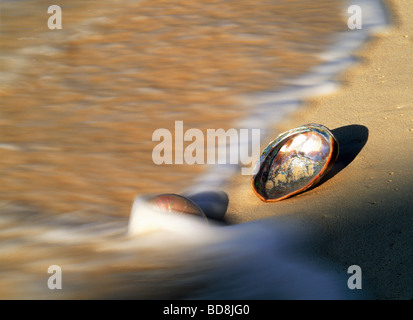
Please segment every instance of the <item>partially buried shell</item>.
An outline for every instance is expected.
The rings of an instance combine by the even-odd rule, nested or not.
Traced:
[[[303,126],[290,130],[280,135],[265,148],[257,164],[258,170],[251,180],[253,190],[262,201],[278,201],[284,199],[301,192],[315,185],[332,166],[338,155],[338,142],[328,128],[318,124],[308,124]]]
[[[199,206],[189,199],[185,197],[175,194],[161,194],[156,196],[155,196],[148,199],[147,202],[155,210],[163,213],[182,214],[186,214],[198,216],[204,218],[206,221],[206,217],[202,210]]]

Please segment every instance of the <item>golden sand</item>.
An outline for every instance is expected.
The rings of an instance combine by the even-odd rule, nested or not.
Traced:
[[[313,189],[291,198],[277,203],[264,203],[254,195],[250,188],[249,177],[241,176],[234,179],[227,190],[230,202],[227,218],[234,223],[273,217],[278,217],[295,220],[300,224],[315,231],[314,238],[307,240],[321,255],[341,266],[340,272],[346,272],[348,266],[355,264],[362,268],[365,281],[362,291],[377,299],[412,299],[412,276],[412,216],[413,200],[412,193],[413,171],[412,161],[413,133],[413,98],[412,75],[413,3],[409,1],[388,0],[387,4],[391,10],[395,25],[375,36],[357,55],[360,62],[342,75],[343,88],[336,93],[311,99],[304,108],[295,114],[286,122],[274,129],[274,134],[308,123],[321,123],[336,132],[341,152],[336,168],[326,181]]]

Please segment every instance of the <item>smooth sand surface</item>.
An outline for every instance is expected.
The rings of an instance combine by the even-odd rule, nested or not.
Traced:
[[[309,237],[308,244],[320,256],[333,263],[332,267],[338,272],[346,274],[348,266],[355,264],[361,267],[363,274],[363,292],[371,299],[413,299],[413,94],[413,2],[409,0],[390,0],[385,2],[389,6],[392,25],[374,37],[356,54],[359,62],[339,77],[343,87],[335,94],[318,97],[307,102],[305,107],[274,129],[274,135],[261,143],[263,148],[280,133],[306,123],[320,123],[333,130],[340,144],[340,154],[334,168],[318,186],[297,196],[276,203],[265,203],[255,196],[250,186],[250,176],[237,176],[226,190],[230,199],[227,218],[232,224],[271,217],[292,220],[313,230],[315,237]]]

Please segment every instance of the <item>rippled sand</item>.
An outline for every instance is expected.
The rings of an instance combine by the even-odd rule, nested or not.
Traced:
[[[0,186],[1,199],[26,205],[43,212],[62,213],[76,211],[128,215],[134,196],[140,193],[178,192],[192,183],[195,176],[207,168],[200,165],[155,165],[152,160],[152,150],[157,143],[152,141],[152,132],[158,128],[173,129],[175,120],[184,120],[184,130],[195,127],[202,130],[223,128],[228,129],[254,105],[245,106],[239,98],[244,94],[269,90],[281,85],[284,79],[302,74],[318,62],[316,54],[332,41],[333,33],[346,27],[338,0],[302,1],[131,1],[71,1],[69,5],[55,1],[63,9],[63,30],[47,30],[47,1],[23,1],[2,3],[1,54],[0,167],[2,179]]]

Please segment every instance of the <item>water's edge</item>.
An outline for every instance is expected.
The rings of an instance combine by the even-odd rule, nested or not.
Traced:
[[[362,29],[349,30],[337,33],[335,42],[326,49],[319,57],[322,63],[314,67],[307,73],[297,78],[283,80],[283,88],[270,92],[266,92],[242,97],[242,101],[251,111],[248,116],[237,122],[235,128],[251,129],[260,128],[261,143],[270,135],[275,138],[277,134],[273,132],[274,128],[290,115],[304,107],[305,101],[312,97],[335,92],[340,88],[340,84],[335,78],[345,70],[358,61],[353,54],[369,41],[370,37],[379,32],[383,31],[390,23],[389,14],[381,0],[360,0],[355,3],[349,0],[343,8],[343,14],[346,14],[347,8],[354,4],[360,6],[362,10]],[[232,176],[241,172],[240,165],[227,164],[213,166],[197,178],[195,184],[184,192],[189,194],[222,188]],[[251,141],[239,141],[241,147],[251,145]],[[235,149],[239,146],[237,140],[237,146],[227,148],[227,152]]]

